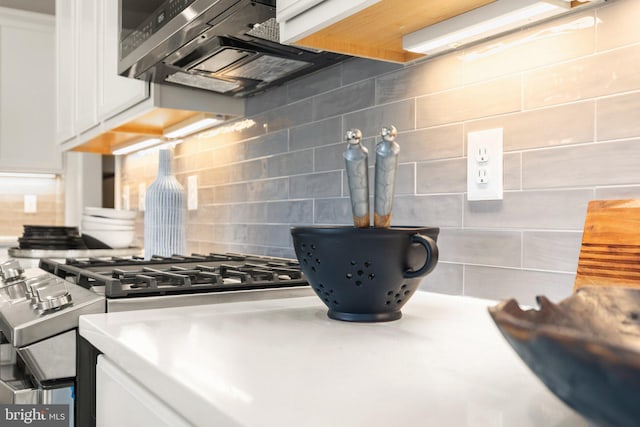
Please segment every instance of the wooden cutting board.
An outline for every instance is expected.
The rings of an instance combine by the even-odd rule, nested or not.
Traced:
[[[627,200],[596,200],[589,203],[584,229],[575,283],[574,291],[583,286],[616,286],[640,288],[640,199],[631,199]]]

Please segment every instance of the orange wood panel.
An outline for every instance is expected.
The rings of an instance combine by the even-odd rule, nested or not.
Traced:
[[[333,24],[294,43],[297,45],[353,55],[396,62],[406,62],[423,56],[423,55],[402,50],[402,36],[433,24],[453,17],[481,6],[491,3],[496,0],[463,0],[451,1],[429,0],[383,0],[343,20]]]

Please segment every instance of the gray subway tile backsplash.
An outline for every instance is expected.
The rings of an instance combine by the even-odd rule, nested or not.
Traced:
[[[444,55],[401,65],[355,58],[247,99],[247,128],[214,136],[206,133],[187,139],[175,149],[175,171],[181,183],[191,174],[198,176],[200,209],[188,213],[188,244],[191,251],[230,251],[293,257],[289,226],[306,224],[352,224],[352,217],[344,168],[344,131],[354,126],[364,132],[363,144],[369,149],[370,181],[373,188],[374,150],[382,125],[393,124],[398,128],[399,162],[391,224],[441,227],[439,265],[423,282],[420,289],[498,299],[513,297],[526,304],[535,304],[534,295],[543,294],[557,300],[571,294],[587,204],[591,199],[640,198],[640,61],[640,34],[637,30],[640,0],[618,0]],[[468,202],[466,195],[466,133],[498,127],[504,128],[504,198],[498,201]],[[155,179],[157,160],[152,155],[127,157],[120,172],[122,183],[130,187],[132,202],[137,196],[139,182],[149,184]],[[141,212],[136,241],[142,243]]]
[[[487,82],[463,87],[416,98],[416,127],[421,128],[457,122],[518,111],[521,109],[521,81],[520,76],[509,76]]]
[[[438,262],[438,263],[433,271],[421,281],[419,290],[424,291],[435,292],[453,295],[463,295],[463,265],[459,264],[442,262]]]
[[[413,99],[381,106],[377,106],[352,113],[344,115],[344,131],[352,128],[356,128],[361,130],[364,137],[380,137],[381,129],[383,126],[392,125],[396,127],[399,132],[401,131],[414,129],[415,108],[415,104]]]
[[[400,132],[397,138],[397,142],[401,145],[399,160],[401,162],[434,160],[464,156],[464,136],[462,124],[450,125],[404,132]]]
[[[640,92],[633,93],[604,98],[597,100],[597,140],[602,141],[626,138],[640,138]]]
[[[536,299],[537,295],[543,295],[556,303],[571,295],[575,278],[574,274],[515,269],[469,265],[465,265],[464,295],[496,300],[515,298],[518,303],[526,306],[537,307]]]
[[[504,192],[504,200],[490,201],[465,201],[464,222],[465,227],[484,228],[534,229],[550,229],[575,230],[582,229],[586,212],[588,201],[593,198],[593,191],[586,189],[546,191]]]
[[[339,197],[342,195],[342,171],[333,171],[327,172],[299,175],[290,177],[290,197],[294,199],[310,198]]]
[[[477,264],[510,267],[522,267],[521,255],[522,235],[521,231],[493,231],[466,229],[442,229],[438,241],[440,253],[440,259],[444,261],[463,264]]]
[[[342,63],[343,80],[342,83],[346,85],[359,81],[371,78],[383,74],[403,68],[403,65],[384,61],[378,61],[362,58],[354,58]]]
[[[525,231],[523,234],[523,256],[525,268],[549,270],[562,271],[571,273],[575,273],[576,271],[582,236],[582,232]]]
[[[266,208],[266,220],[263,222],[272,223],[295,224],[313,224],[313,200],[294,200],[292,201],[270,202],[265,204]]]
[[[374,104],[374,85],[372,80],[364,80],[364,81],[356,83],[328,92],[318,95],[312,98],[313,102],[313,120],[320,120],[324,118],[340,115],[353,111],[369,107]]]
[[[523,188],[547,188],[626,184],[632,184],[640,181],[640,139],[603,143],[599,143],[560,148],[553,150],[542,150],[523,153]]]
[[[342,66],[339,64],[330,67],[319,72],[314,73],[295,80],[286,86],[287,90],[287,102],[291,103],[301,99],[316,95],[340,87],[342,80]]]
[[[289,132],[289,138],[290,148],[292,151],[301,149],[310,148],[337,143],[343,140],[342,125],[342,117],[331,118],[291,128]]]
[[[589,142],[594,140],[594,125],[595,101],[582,102],[504,115],[472,121],[465,124],[465,132],[470,132],[495,128],[503,128],[504,146],[504,152],[528,149]]]
[[[350,201],[348,198],[333,198],[323,199],[319,198],[314,200],[314,222],[317,224],[340,225],[353,224],[353,219]]]
[[[457,54],[451,54],[440,58],[436,61],[427,61],[386,74],[376,79],[376,104],[384,104],[414,97],[455,87],[462,83],[463,69],[463,63]]]
[[[640,85],[640,62],[636,59],[640,57],[640,45],[630,46],[581,58],[565,63],[558,64],[524,73],[524,105],[526,109],[559,104],[630,91],[637,90]]]

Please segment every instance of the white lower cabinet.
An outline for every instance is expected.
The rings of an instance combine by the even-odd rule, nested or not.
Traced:
[[[124,371],[112,363],[101,354],[97,360],[96,377],[96,427],[191,427],[193,426],[141,384],[132,378]]]

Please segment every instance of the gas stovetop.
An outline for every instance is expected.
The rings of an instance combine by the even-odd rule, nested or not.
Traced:
[[[121,257],[99,258],[69,258],[63,263],[49,259],[41,259],[40,268],[83,287],[102,294],[109,298],[146,297],[172,295],[252,290],[308,286],[296,260],[253,255],[212,253],[207,255],[195,254],[189,256],[153,257],[149,260],[138,257],[125,258]]]

